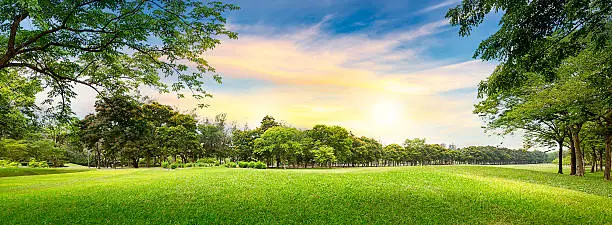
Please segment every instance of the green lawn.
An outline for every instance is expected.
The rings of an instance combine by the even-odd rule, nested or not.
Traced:
[[[68,168],[64,169],[46,168],[0,168],[0,178],[3,177],[24,176],[52,174],[71,173],[87,171],[87,169],[71,169],[73,168],[68,169]]]
[[[159,169],[94,170],[86,172],[0,178],[0,223],[7,224],[232,224],[418,224],[612,224],[612,183],[602,181],[601,174],[589,174],[583,178],[556,174],[554,165],[504,167],[486,166],[438,166],[416,167],[278,170],[231,169],[223,168],[190,168],[171,171]]]

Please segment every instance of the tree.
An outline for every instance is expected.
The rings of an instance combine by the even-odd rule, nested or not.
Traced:
[[[311,130],[306,130],[306,135],[313,139],[315,142],[319,142],[321,145],[325,145],[334,148],[334,154],[339,162],[348,162],[351,156],[352,139],[349,132],[345,128],[338,126],[315,125]]]
[[[35,112],[37,108],[35,104],[36,97],[35,96],[41,89],[40,82],[34,79],[30,80],[24,78],[18,75],[17,71],[13,70],[0,70],[0,138],[10,138],[19,139],[24,137],[29,132],[35,130],[35,126],[33,122],[35,119]]]
[[[301,131],[294,128],[282,127],[272,127],[262,134],[261,137],[256,139],[254,153],[269,162],[272,160],[276,160],[276,166],[279,167],[282,161],[284,167],[291,161],[295,162],[296,156],[302,154],[301,140],[302,136]]]
[[[387,161],[392,162],[392,165],[399,165],[400,160],[401,162],[402,157],[401,155],[404,150],[405,149],[401,146],[397,144],[392,144],[385,146],[383,149],[383,153]]]
[[[403,146],[406,150],[407,157],[410,159],[412,165],[416,165],[417,161],[421,163],[422,166],[425,159],[425,155],[424,157],[426,144],[425,145],[426,140],[424,139],[414,138],[416,139],[406,139],[403,144]]]
[[[521,129],[526,129],[538,139],[554,139],[560,147],[559,153],[562,154],[563,130],[570,138],[572,174],[584,176],[584,157],[581,134],[584,125],[597,120],[605,121],[606,113],[612,112],[608,99],[610,94],[609,87],[610,43],[612,23],[609,19],[612,12],[612,4],[607,1],[510,1],[488,0],[466,1],[446,13],[452,24],[460,27],[459,34],[465,36],[470,34],[471,29],[483,22],[486,14],[494,10],[503,12],[500,29],[494,34],[481,43],[474,56],[486,60],[499,60],[500,64],[487,80],[481,82],[479,86],[479,98],[485,99],[477,107],[478,113],[492,115],[497,121],[508,122],[498,118],[506,117],[514,111],[516,116],[511,126],[517,126],[516,122],[526,118],[527,123],[520,124]],[[547,125],[554,124],[556,128]],[[594,106],[601,102],[606,103]]]
[[[559,1],[537,0],[533,1],[475,0],[463,0],[461,4],[449,10],[446,15],[452,25],[459,27],[459,36],[469,36],[473,28],[481,24],[489,13],[493,11],[502,13],[499,30],[481,42],[473,57],[489,61],[493,60],[501,61],[495,72],[486,82],[482,82],[479,88],[484,93],[491,94],[512,89],[529,83],[525,76],[532,71],[547,80],[554,80],[556,75],[554,69],[561,65],[563,60],[576,55],[587,48],[584,43],[595,43],[595,51],[605,51],[604,46],[607,42],[610,22],[609,18],[612,14],[612,4],[608,1],[591,0],[579,1]]]
[[[260,129],[262,133],[273,127],[279,126],[281,125],[277,122],[276,121],[274,117],[267,115],[262,119],[262,120],[260,124]]]
[[[229,146],[231,143],[231,139],[230,134],[226,133],[225,122],[226,118],[225,114],[220,114],[215,116],[215,120],[211,122],[207,120],[202,124],[198,124],[199,139],[202,146],[208,155],[216,156],[220,161],[224,158],[230,156],[228,151],[230,150]]]
[[[334,154],[334,149],[331,147],[323,145],[324,146],[321,146],[315,150],[313,150],[314,158],[315,161],[320,165],[325,165],[326,167],[330,167],[332,163],[336,162],[336,158]]]
[[[60,97],[62,101],[62,111],[66,111],[71,98],[75,96],[74,85],[85,85],[101,93],[112,93],[118,91],[131,91],[142,85],[151,86],[163,92],[172,91],[178,93],[182,90],[191,89],[197,99],[210,95],[203,89],[204,79],[207,73],[212,73],[215,80],[220,82],[220,78],[203,57],[203,53],[219,44],[222,37],[237,38],[237,34],[226,29],[226,12],[239,9],[236,5],[213,2],[206,3],[192,0],[145,1],[139,0],[114,1],[110,0],[76,0],[56,1],[44,0],[42,1],[4,1],[0,3],[0,22],[3,26],[0,30],[0,71],[11,69],[20,70],[19,76],[29,80],[39,79],[47,86],[51,87],[49,98]],[[161,77],[173,77],[175,82],[169,86],[162,82]]]
[[[29,158],[27,152],[27,144],[25,140],[4,139],[0,139],[0,158],[7,159],[14,162],[24,162],[30,159]]]
[[[239,160],[248,161],[253,160],[254,146],[254,141],[261,136],[259,130],[250,130],[245,128],[244,130],[234,129],[232,132],[232,145],[236,153]]]

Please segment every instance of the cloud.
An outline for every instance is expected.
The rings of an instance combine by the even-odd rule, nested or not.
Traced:
[[[498,138],[487,137],[482,131],[479,119],[471,113],[475,99],[475,89],[478,82],[490,74],[495,65],[478,61],[453,61],[436,59],[426,56],[428,46],[414,44],[423,39],[448,30],[448,21],[441,20],[423,24],[408,29],[380,35],[357,33],[338,35],[325,31],[325,25],[334,17],[328,16],[315,25],[278,33],[261,26],[231,25],[250,31],[240,36],[240,40],[228,40],[204,56],[225,78],[223,87],[213,93],[214,97],[208,100],[209,108],[196,110],[200,117],[211,117],[219,113],[227,113],[229,119],[237,122],[240,128],[246,123],[251,127],[256,127],[263,116],[270,115],[299,128],[309,128],[316,124],[333,124],[343,126],[353,131],[356,135],[373,137],[385,143],[400,143],[406,138],[424,137],[433,143],[454,143],[460,146],[489,144],[496,145],[502,141]],[[192,98],[176,99],[176,95],[147,92],[155,99],[184,111],[196,108],[197,102]],[[515,140],[505,146],[518,147]],[[248,82],[253,80],[258,81],[253,84]]]
[[[410,29],[377,36],[362,33],[346,35],[335,35],[325,32],[323,28],[330,17],[313,26],[280,35],[258,34],[243,35],[239,40],[226,42],[205,57],[228,79],[221,90],[210,101],[210,108],[199,110],[198,114],[205,117],[212,117],[217,113],[226,112],[229,118],[254,127],[262,117],[269,114],[300,128],[309,128],[316,124],[333,124],[345,126],[356,134],[374,137],[386,143],[401,143],[405,138],[426,137],[433,143],[480,144],[499,144],[499,139],[486,137],[481,130],[481,121],[471,113],[475,96],[475,88],[478,82],[490,74],[495,65],[478,61],[467,61],[451,63],[426,57],[422,53],[427,50],[427,46],[419,46],[412,48],[398,48],[419,40],[444,31],[448,23],[445,19],[424,24]],[[232,87],[246,79],[252,79],[273,84],[265,87],[251,87],[246,91],[233,91]],[[172,95],[167,95],[160,100],[168,104],[195,107],[195,102],[188,99],[177,102]],[[398,72],[398,68],[414,67],[412,72]],[[454,90],[469,90],[448,96]]]
[[[439,9],[447,7],[447,6],[456,5],[461,1],[459,0],[449,0],[442,2],[425,8],[416,12],[416,14],[422,14],[426,13]]]

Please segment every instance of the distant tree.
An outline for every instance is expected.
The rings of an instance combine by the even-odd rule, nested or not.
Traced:
[[[321,146],[315,150],[313,150],[314,157],[315,163],[316,161],[319,165],[329,167],[337,160],[334,154],[335,150],[331,147],[323,145],[324,146]]]
[[[235,129],[232,132],[232,145],[236,153],[239,160],[248,161],[253,160],[254,146],[254,141],[261,136],[259,130],[251,130],[247,129],[243,130]]]
[[[267,115],[262,119],[262,120],[260,124],[260,130],[262,133],[273,127],[280,126],[280,123],[277,122],[274,117]]]
[[[276,161],[276,166],[279,167],[282,162],[284,167],[291,161],[295,161],[296,156],[302,154],[301,140],[302,136],[301,131],[294,128],[282,127],[272,127],[264,132],[261,137],[256,139],[254,153],[270,163],[272,160]]]
[[[349,132],[345,128],[338,126],[315,125],[311,130],[306,130],[306,135],[313,139],[315,142],[319,142],[321,145],[325,145],[334,148],[334,154],[337,159],[337,161],[347,163],[350,159],[352,154],[351,150],[352,144],[352,140]]]

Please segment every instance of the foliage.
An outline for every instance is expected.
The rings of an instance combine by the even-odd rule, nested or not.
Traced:
[[[16,168],[20,165],[19,164],[18,162],[12,162],[8,160],[0,160],[0,168]]]
[[[229,168],[236,168],[237,166],[238,165],[234,162],[227,162],[223,164],[224,167]]]
[[[247,162],[239,161],[238,163],[238,167],[243,168],[247,168],[249,167],[249,163]]]
[[[0,69],[0,138],[7,138],[18,139],[22,138],[33,131],[37,129],[36,125],[32,122],[37,118],[35,112],[37,108],[35,103],[36,97],[35,95],[41,91],[40,83],[37,79],[29,80],[18,75],[17,71],[13,70],[4,70]]]
[[[257,138],[254,142],[255,154],[269,162],[276,161],[278,167],[281,162],[284,165],[288,164],[291,160],[296,158],[295,156],[302,154],[302,147],[300,141],[302,136],[300,131],[294,128],[282,127],[278,126],[270,128],[263,133],[260,138]]]
[[[19,162],[26,162],[30,159],[42,160],[46,162],[50,162],[55,167],[61,167],[64,163],[65,150],[55,146],[55,142],[49,139],[29,140],[0,139],[0,158],[4,158],[10,161]]]
[[[169,167],[170,169],[170,165],[171,163],[167,161],[163,161],[161,164],[162,168],[168,169]]]
[[[585,163],[591,163],[593,171],[604,162],[612,161],[612,100],[611,82],[612,41],[612,4],[608,1],[589,0],[585,1],[537,1],[465,0],[458,6],[448,11],[447,16],[452,24],[460,27],[459,34],[463,36],[469,35],[471,30],[483,22],[486,15],[492,11],[498,11],[502,14],[499,30],[481,43],[474,56],[486,60],[500,62],[495,71],[484,81],[480,83],[478,96],[481,100],[476,106],[475,112],[487,120],[487,127],[491,130],[501,129],[503,135],[518,130],[525,132],[525,141],[527,145],[554,146],[558,147],[558,153],[562,154],[564,145],[569,144],[570,152],[570,175],[585,176]],[[582,142],[591,131],[597,129],[594,141]],[[607,163],[603,179],[610,180],[611,165]],[[563,173],[563,156],[558,156],[559,162],[558,173]],[[604,146],[606,150],[605,161],[602,156]]]
[[[203,57],[204,53],[218,45],[223,38],[237,38],[237,34],[226,29],[226,16],[228,12],[239,9],[236,5],[213,2],[204,3],[200,1],[186,0],[152,1],[19,1],[4,1],[0,3],[0,20],[3,27],[0,34],[0,71],[11,69],[20,71],[20,76],[29,80],[40,80],[44,86],[50,87],[48,99],[59,98],[61,102],[61,112],[68,112],[69,100],[77,95],[73,86],[78,84],[88,86],[100,93],[110,93],[135,90],[142,85],[150,86],[162,92],[175,92],[182,98],[181,91],[192,90],[195,98],[200,99],[209,95],[204,89],[204,79],[211,73],[215,81],[220,82],[220,77]],[[163,82],[163,78],[170,78],[175,82],[168,85]]]
[[[267,167],[266,163],[260,161],[256,161],[258,162],[255,162],[253,168],[260,169],[266,169]]]
[[[28,163],[28,167],[33,168],[47,168],[50,166],[44,161],[36,161],[33,157]]]
[[[330,166],[332,162],[333,163],[337,161],[337,160],[334,153],[334,149],[331,147],[323,145],[316,150],[313,151],[315,157],[315,161],[321,165]]]

